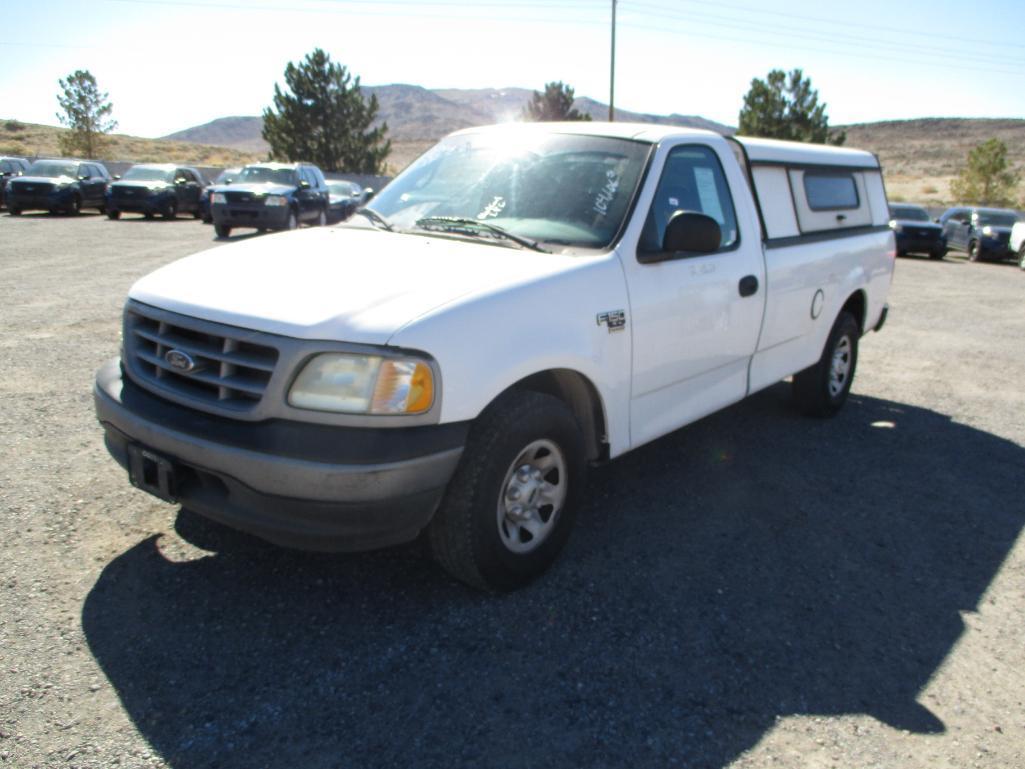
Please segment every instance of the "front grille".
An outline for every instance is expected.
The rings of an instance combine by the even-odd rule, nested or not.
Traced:
[[[266,197],[251,192],[241,191],[231,191],[229,190],[224,192],[227,202],[232,204],[243,203],[262,204]]]
[[[150,191],[147,187],[138,186],[116,185],[111,185],[111,190],[112,198],[116,200],[129,199],[139,199],[147,196]]]
[[[40,195],[50,193],[54,187],[53,183],[37,182],[33,182],[15,181],[10,183],[13,191],[20,193]]]
[[[247,340],[247,332],[240,329],[234,334],[231,329],[183,317],[170,319],[165,313],[146,315],[144,309],[134,305],[126,310],[124,336],[126,364],[140,385],[156,392],[166,392],[183,399],[218,408],[245,411],[253,409],[260,401],[268,385],[278,359],[278,350],[271,346]],[[190,358],[194,365],[188,372],[173,365],[167,358],[180,362]],[[167,355],[172,351],[185,354],[187,359],[179,355]]]

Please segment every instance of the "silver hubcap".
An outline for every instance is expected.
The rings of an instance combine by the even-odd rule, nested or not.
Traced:
[[[833,353],[830,371],[829,384],[829,391],[831,396],[835,397],[841,393],[847,382],[850,374],[852,346],[849,337],[845,335],[838,341]]]
[[[558,445],[546,439],[540,439],[526,446],[511,464],[502,485],[497,507],[497,520],[499,533],[504,545],[512,552],[520,554],[527,553],[539,547],[550,534],[565,502],[568,481],[565,459]]]

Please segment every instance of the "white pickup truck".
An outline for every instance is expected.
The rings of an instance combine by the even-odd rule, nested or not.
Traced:
[[[513,589],[546,570],[569,536],[588,465],[616,457],[792,375],[795,400],[808,413],[828,416],[845,404],[862,335],[884,324],[896,250],[878,160],[867,151],[729,137],[703,131],[651,125],[576,123],[495,126],[452,133],[410,166],[349,224],[263,237],[193,255],[153,272],[132,286],[124,312],[123,355],[98,371],[94,401],[109,450],[138,488],[274,542],[319,550],[367,550],[424,536],[441,565],[461,581],[487,589]]]
[[[1025,270],[1025,222],[1019,221],[1014,224],[1010,234],[1009,245],[1009,249],[1018,256],[1020,269]]]

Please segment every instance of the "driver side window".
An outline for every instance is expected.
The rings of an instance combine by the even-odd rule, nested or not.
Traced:
[[[739,237],[733,204],[720,162],[711,148],[698,145],[687,145],[674,148],[667,157],[657,189],[642,232],[640,251],[651,253],[661,252],[666,225],[676,212],[684,211],[704,214],[716,220],[721,230],[720,251],[736,246]]]

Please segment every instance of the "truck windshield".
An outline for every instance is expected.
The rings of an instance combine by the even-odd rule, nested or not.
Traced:
[[[463,221],[457,232],[465,233],[466,220],[473,220],[530,241],[586,248],[608,247],[620,229],[641,176],[651,145],[618,138],[514,131],[458,135],[444,139],[390,183],[371,206],[397,229],[417,229],[419,223],[432,222],[432,232],[446,221]]]
[[[930,221],[929,216],[925,209],[915,206],[890,206],[890,217],[896,220],[917,221]]]
[[[78,164],[55,161],[41,160],[33,163],[29,169],[26,175],[30,176],[55,178],[64,177],[76,177],[78,170]]]
[[[1018,216],[1012,212],[996,212],[980,211],[977,213],[979,225],[985,225],[1011,227],[1019,220]]]
[[[173,179],[173,171],[163,168],[156,167],[134,166],[127,171],[122,178],[123,180],[142,181],[156,181],[171,182]]]
[[[294,170],[285,168],[283,169],[278,169],[254,166],[244,168],[238,177],[237,181],[241,183],[270,183],[274,184],[294,186]]]

